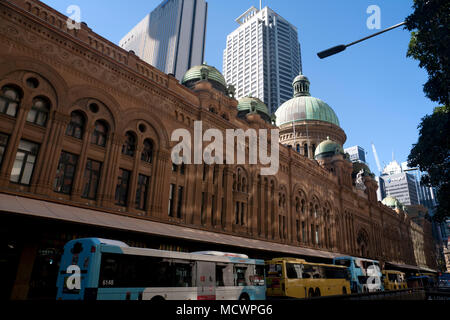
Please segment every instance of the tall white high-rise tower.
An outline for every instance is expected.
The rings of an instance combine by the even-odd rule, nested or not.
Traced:
[[[207,4],[205,0],[165,0],[139,23],[120,41],[119,45],[126,50],[132,50],[143,60],[164,72],[174,74],[177,79],[181,80],[186,71],[192,67],[197,65],[201,65],[204,59],[204,54],[206,34],[207,12]]]
[[[235,20],[240,26],[228,36],[223,58],[223,73],[227,83],[232,84],[236,87],[236,98],[251,96],[259,98],[269,107],[270,112],[274,113],[281,104],[292,98],[293,94],[292,82],[297,75],[302,72],[300,46],[297,28],[291,24],[268,7],[259,10],[253,6]]]

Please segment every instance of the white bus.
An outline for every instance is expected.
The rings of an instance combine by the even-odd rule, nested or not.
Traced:
[[[62,300],[241,300],[265,300],[264,260],[250,259],[244,255],[225,253],[214,251],[187,253],[130,247],[126,244],[119,241],[96,238],[87,238],[70,241],[65,245],[57,280],[57,299]]]

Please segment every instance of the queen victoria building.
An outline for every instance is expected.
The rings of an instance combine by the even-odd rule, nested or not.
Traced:
[[[347,136],[338,119],[339,112],[320,99],[311,96],[310,89],[313,85],[304,74],[293,79],[294,96],[271,115],[266,105],[257,98],[246,97],[236,101],[232,84],[227,84],[219,70],[205,64],[191,68],[180,82],[171,75],[165,74],[97,34],[82,22],[80,30],[67,28],[67,17],[37,0],[0,1],[0,197],[1,299],[54,298],[56,277],[63,246],[70,239],[91,236],[121,240],[135,246],[181,251],[217,250],[244,253],[261,259],[285,256],[328,262],[334,257],[344,255],[365,257],[400,266],[418,266],[425,270],[436,269],[435,249],[427,220],[420,225],[413,222],[402,207],[376,201],[377,184],[369,168],[350,162],[343,149]],[[173,164],[170,151],[178,143],[170,140],[173,131],[184,128],[194,135],[194,126],[199,120],[205,130],[212,128],[220,130],[279,129],[279,144],[279,169],[276,175],[261,176],[259,164]]]

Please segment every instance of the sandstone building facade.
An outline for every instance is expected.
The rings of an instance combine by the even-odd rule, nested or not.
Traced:
[[[216,69],[205,65],[191,69],[180,84],[173,76],[163,73],[93,32],[85,23],[78,29],[68,29],[65,16],[36,0],[0,1],[0,221],[2,257],[1,267],[8,276],[3,278],[1,297],[17,299],[53,297],[58,258],[65,242],[75,237],[96,236],[120,239],[132,245],[174,250],[216,249],[242,252],[261,258],[292,255],[329,261],[336,255],[363,256],[406,267],[417,265],[410,219],[404,211],[395,211],[377,201],[375,180],[368,174],[364,175],[365,191],[355,188],[352,164],[335,144],[342,146],[347,136],[338,124],[306,117],[295,119],[295,132],[286,124],[280,125],[280,168],[276,176],[260,176],[260,165],[173,165],[170,155],[175,142],[170,142],[171,132],[182,127],[193,133],[194,121],[202,121],[204,129],[277,129],[262,103],[256,99],[239,102],[233,98],[233,91]],[[299,77],[294,83],[294,91],[307,93],[305,77]],[[423,247],[427,268],[436,268],[431,251]],[[422,231],[415,225],[414,234]],[[323,153],[316,151],[321,144]]]

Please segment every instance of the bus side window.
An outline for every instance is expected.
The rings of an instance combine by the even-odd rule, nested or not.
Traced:
[[[223,278],[224,286],[234,286],[233,266],[232,264],[228,264],[223,268],[222,273],[223,271]]]
[[[298,278],[297,275],[297,273],[294,267],[294,264],[290,263],[286,263],[286,272],[287,278],[292,279],[294,279]]]
[[[174,286],[177,287],[192,287],[192,273],[193,263],[189,263],[185,262],[187,263],[174,263],[172,266],[175,271],[175,281]]]
[[[313,278],[316,279],[324,278],[323,272],[324,274],[323,268],[319,266],[314,266],[313,269],[314,270],[313,273]]]
[[[217,287],[221,287],[225,286],[224,279],[224,269],[227,267],[224,265],[216,265],[216,285]]]
[[[302,277],[302,266],[299,264],[286,263],[286,267],[287,277],[290,279],[301,279]]]
[[[304,265],[303,268],[303,278],[308,278],[306,279],[313,278],[314,271],[313,267],[308,265]]]
[[[247,286],[247,279],[246,275],[247,271],[247,267],[239,266],[235,266],[235,275],[234,273],[235,279],[235,286]]]
[[[264,271],[265,270],[264,265],[255,265],[255,274],[253,280],[254,283],[252,284],[255,286],[265,286],[265,282]]]

